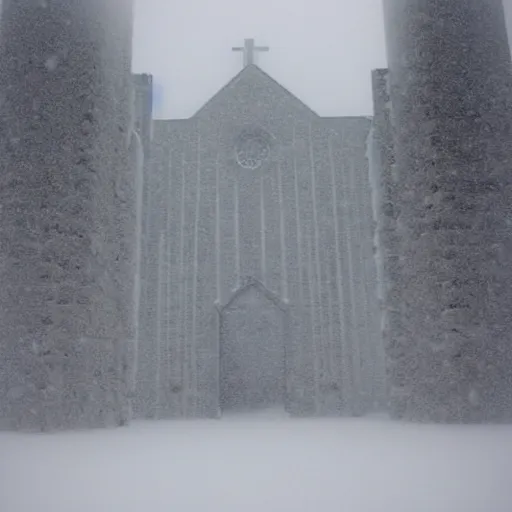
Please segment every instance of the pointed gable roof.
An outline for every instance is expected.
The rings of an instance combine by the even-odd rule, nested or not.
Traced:
[[[252,64],[245,67],[200,108],[192,117],[193,118],[200,115],[205,110],[220,96],[226,94],[244,80],[250,81],[259,80],[261,82],[268,84],[292,100],[301,110],[305,110],[312,116],[316,118],[321,118],[317,113],[278,82],[256,65]]]

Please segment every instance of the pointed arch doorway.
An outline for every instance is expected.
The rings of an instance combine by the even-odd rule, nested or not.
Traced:
[[[221,414],[232,412],[243,412],[256,411],[268,408],[281,408],[288,411],[288,312],[285,304],[258,281],[253,280],[236,291],[228,302],[219,310],[220,318],[220,353],[219,398]]]

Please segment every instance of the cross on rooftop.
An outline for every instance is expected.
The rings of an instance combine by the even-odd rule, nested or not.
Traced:
[[[268,46],[255,46],[255,42],[254,39],[245,39],[244,43],[244,47],[233,47],[231,51],[243,52],[243,61],[244,67],[254,64],[254,59],[255,51],[266,52],[270,51]]]

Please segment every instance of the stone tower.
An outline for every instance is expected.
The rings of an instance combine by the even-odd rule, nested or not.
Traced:
[[[11,0],[3,0],[0,31],[0,155],[0,235],[1,273],[0,306],[0,427],[14,429],[53,429],[124,424],[130,415],[127,387],[129,364],[126,347],[134,335],[134,290],[135,203],[134,166],[129,160],[132,14],[131,0]]]
[[[393,127],[396,182],[400,186],[394,192],[397,205],[396,233],[400,255],[400,303],[397,310],[400,320],[391,334],[392,346],[388,351],[392,406],[395,416],[418,421],[471,422],[510,421],[512,417],[512,289],[509,282],[512,275],[512,176],[509,163],[512,153],[510,88],[512,81],[510,55],[501,0],[384,0],[390,77],[391,121]]]

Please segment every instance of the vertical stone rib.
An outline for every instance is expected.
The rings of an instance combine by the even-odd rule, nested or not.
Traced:
[[[311,179],[311,187],[312,209],[313,216],[312,220],[313,226],[313,250],[312,254],[314,274],[317,277],[314,279],[316,291],[311,297],[313,308],[317,308],[318,318],[317,352],[319,357],[322,362],[321,373],[325,373],[325,359],[326,353],[324,345],[325,341],[324,328],[324,320],[321,296],[322,298],[321,288],[322,290],[320,263],[319,240],[318,213],[316,195],[317,195],[316,168],[314,158],[314,150],[312,132],[312,126],[309,122],[308,131],[308,148]],[[324,384],[325,375],[318,375],[317,377]],[[316,335],[317,328],[313,327]]]
[[[171,397],[169,391],[171,386],[172,372],[171,366],[172,351],[171,346],[173,342],[171,325],[174,324],[172,308],[171,294],[173,294],[172,267],[172,244],[173,240],[172,213],[172,208],[170,204],[172,187],[173,187],[172,176],[174,169],[172,147],[169,151],[169,164],[167,170],[168,176],[164,199],[164,203],[166,208],[166,222],[165,271],[165,309],[164,313],[165,325],[165,348],[163,358],[163,378],[162,389],[165,394],[164,403],[167,416],[171,402]]]
[[[197,349],[198,345],[197,340],[197,301],[198,259],[199,227],[199,219],[201,196],[201,143],[200,124],[197,128],[198,132],[197,141],[197,159],[196,182],[196,195],[194,219],[194,247],[193,251],[192,300],[192,311],[191,320],[192,324],[191,337],[191,366],[193,374],[191,377],[191,388],[194,394],[194,413],[196,413],[197,403],[198,382],[197,369]]]
[[[332,143],[332,134],[329,135],[329,159],[331,175],[332,191],[332,212],[334,221],[335,233],[336,271],[336,283],[339,305],[340,328],[342,351],[342,358],[343,364],[341,370],[342,373],[343,397],[345,404],[349,404],[353,395],[352,390],[351,373],[349,357],[350,351],[347,339],[348,339],[347,327],[345,319],[345,287],[341,265],[341,252],[340,245],[341,237],[339,224],[338,199],[337,195],[336,168],[334,163]]]
[[[267,275],[267,267],[266,240],[265,203],[265,197],[264,176],[262,175],[260,179],[260,219],[261,227],[260,225],[261,247],[261,267],[262,283],[266,285]]]
[[[402,336],[400,312],[400,288],[398,266],[399,260],[398,256],[399,248],[397,233],[397,221],[399,209],[397,192],[399,184],[394,167],[394,153],[392,127],[390,119],[391,113],[391,107],[388,70],[379,69],[373,72],[374,109],[370,174],[374,219],[376,224],[375,237],[375,255],[381,318],[380,318],[383,346],[390,357]],[[381,353],[381,360],[385,362],[386,358],[385,354]],[[403,401],[397,398],[392,402],[397,403]],[[386,394],[390,391],[386,387]]]
[[[183,151],[181,166],[181,180],[180,211],[180,224],[179,247],[180,258],[179,267],[179,283],[178,292],[179,296],[177,320],[178,324],[178,352],[181,364],[181,414],[186,415],[185,408],[186,395],[185,388],[188,384],[188,373],[186,370],[186,290],[185,271],[185,244],[184,240],[185,234],[185,177],[185,147]]]
[[[133,346],[133,360],[132,375],[134,380],[137,374],[139,350],[141,298],[142,261],[143,203],[144,163],[144,154],[141,139],[138,133],[134,131],[132,133],[132,150],[130,153],[133,157],[136,174],[136,209],[137,213],[136,226],[135,272],[134,292],[133,296],[134,304],[134,316],[135,338]],[[131,385],[135,388],[135,382],[133,381]]]
[[[222,276],[221,261],[221,251],[220,212],[220,206],[221,202],[220,193],[220,166],[219,161],[220,157],[220,153],[217,153],[215,166],[216,178],[215,215],[215,242],[216,264],[216,301],[217,305],[222,305],[222,289],[221,280]]]
[[[293,159],[293,164],[294,182],[296,222],[298,255],[299,283],[299,302],[302,308],[304,304],[303,291],[303,284],[304,282],[302,256],[303,252],[302,231],[300,208],[300,201],[298,177],[296,147],[296,127],[294,124],[293,129],[292,143]]]
[[[373,235],[374,266],[373,273],[376,282],[375,287],[373,328],[376,338],[374,349],[374,355],[375,369],[373,394],[375,406],[379,409],[387,408],[388,393],[386,377],[385,347],[389,345],[390,336],[389,321],[388,300],[392,282],[397,282],[390,272],[391,254],[398,249],[391,239],[396,227],[394,220],[394,202],[392,198],[393,182],[390,174],[392,153],[391,134],[391,128],[387,114],[389,107],[389,102],[386,92],[388,70],[373,70],[372,77],[374,115],[367,143],[368,176],[370,188],[369,195],[370,210],[374,228]]]
[[[318,207],[316,197],[318,190],[316,178],[317,169],[315,163],[312,127],[310,122],[308,130],[309,148],[309,162],[311,173],[311,197],[313,208],[313,232],[314,242],[313,249],[314,266],[316,277],[316,299],[318,307],[319,325],[319,341],[321,349],[321,357],[324,361],[325,351],[325,347],[323,346],[325,339],[324,330],[325,320],[323,316],[322,297],[322,274],[320,270],[320,240],[318,232]]]
[[[400,316],[404,327],[391,352],[388,347],[394,415],[414,420],[450,422],[512,421],[512,351],[510,341],[512,326],[512,291],[510,284],[512,261],[512,180],[509,161],[512,153],[511,128],[511,91],[512,77],[510,55],[501,0],[386,0],[385,9],[397,177],[400,183],[398,225],[401,260]]]
[[[152,138],[152,76],[143,74],[132,76],[132,117],[131,122],[132,144],[135,153],[132,157],[136,170],[136,194],[137,214],[135,226],[136,237],[135,274],[134,298],[135,322],[135,343],[133,344],[132,393],[134,397],[132,406],[134,415],[141,415],[141,398],[137,384],[137,377],[139,373],[139,361],[141,349],[141,339],[144,339],[147,297],[145,281],[147,281],[147,242],[149,185],[150,149]]]
[[[165,234],[160,232],[158,247],[157,295],[156,308],[156,357],[155,378],[155,403],[152,409],[157,417],[159,417],[162,404],[161,371],[163,347],[162,325],[163,307],[163,281],[165,262]]]
[[[356,240],[355,245],[356,249],[355,258],[355,270],[357,278],[354,292],[358,298],[358,307],[356,317],[359,336],[359,342],[355,355],[359,361],[359,366],[361,369],[360,381],[361,403],[362,410],[367,410],[369,403],[369,388],[372,378],[371,374],[367,373],[366,366],[371,360],[370,356],[368,352],[370,342],[374,342],[376,340],[371,340],[368,319],[368,298],[366,292],[366,288],[367,278],[365,264],[365,243],[367,239],[365,235],[365,205],[363,197],[363,185],[362,180],[363,176],[355,167],[353,161],[350,164],[350,173],[352,177],[352,191],[354,218],[354,232]]]
[[[360,345],[361,341],[358,318],[358,297],[355,280],[356,276],[353,253],[356,250],[354,238],[355,224],[357,221],[354,215],[354,210],[356,206],[351,199],[354,195],[353,166],[351,163],[348,172],[348,178],[343,201],[347,218],[346,229],[348,273],[348,286],[350,291],[351,303],[350,310],[352,323],[351,338],[351,351],[350,349],[353,389],[353,396],[355,409],[359,410],[361,397],[361,374]]]
[[[281,160],[281,154],[278,161],[277,175],[278,177],[278,183],[279,217],[280,240],[281,258],[281,292],[282,298],[285,303],[288,302],[288,286],[287,263],[286,238],[284,217],[285,215],[285,205],[283,197],[282,175]]]
[[[314,285],[313,281],[314,269],[313,256],[312,258],[313,247],[312,236],[307,232],[304,242],[304,246],[307,252],[308,272],[308,276],[307,283],[310,300],[309,306],[311,318],[311,337],[310,342],[312,346],[314,377],[314,409],[313,411],[316,415],[319,411],[320,389],[320,357],[316,337],[315,328],[316,316],[314,296]]]
[[[235,262],[236,274],[235,289],[238,289],[241,285],[241,278],[240,255],[240,238],[239,205],[239,175],[237,174],[235,178],[234,195],[234,232],[235,238]]]

